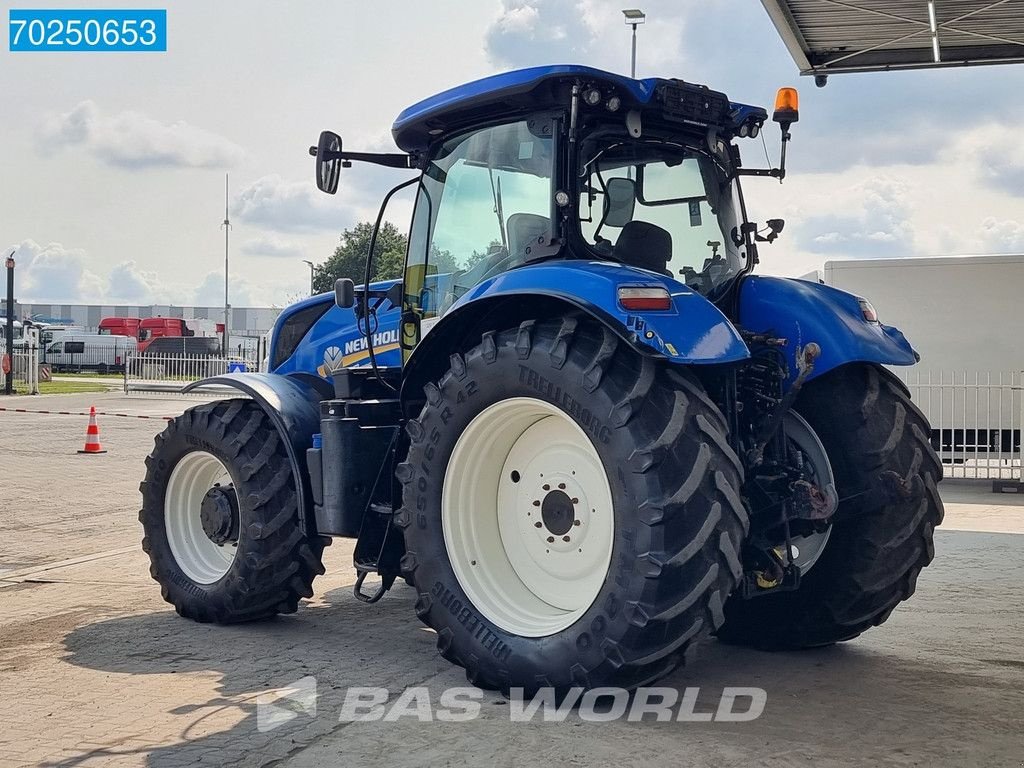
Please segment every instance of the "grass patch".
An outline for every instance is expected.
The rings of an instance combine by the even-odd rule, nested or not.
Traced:
[[[66,378],[90,378],[117,379],[123,379],[123,373],[103,373],[84,371],[85,372],[73,373],[54,373],[53,376],[61,379]]]
[[[39,382],[39,388],[41,396],[42,395],[98,393],[111,391],[109,387],[103,384],[94,382],[66,381],[52,381],[50,382]],[[17,389],[18,394],[28,394],[28,389],[22,386]]]

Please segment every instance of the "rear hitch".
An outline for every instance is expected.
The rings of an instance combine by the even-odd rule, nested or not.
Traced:
[[[394,574],[381,575],[381,581],[376,591],[371,594],[363,593],[362,586],[366,577],[370,570],[360,570],[353,588],[353,594],[356,599],[364,603],[370,604],[378,602],[393,585],[396,578]]]
[[[788,557],[784,560],[776,547],[772,549],[760,551],[753,555],[758,562],[753,569],[746,570],[739,585],[739,592],[742,599],[747,600],[768,594],[795,590],[799,588],[801,580],[801,570]]]

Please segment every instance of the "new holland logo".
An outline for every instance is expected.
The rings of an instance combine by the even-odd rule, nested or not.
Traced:
[[[373,334],[373,344],[376,351],[380,351],[389,345],[398,344],[398,329],[391,329]],[[368,345],[365,336],[362,336],[345,343],[344,352],[345,359],[358,354],[365,352],[368,356]]]
[[[336,346],[332,346],[325,349],[323,357],[324,368],[330,372],[335,372],[343,367],[343,354],[341,349]]]

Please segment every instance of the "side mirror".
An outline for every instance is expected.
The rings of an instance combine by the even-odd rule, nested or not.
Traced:
[[[608,179],[606,185],[606,194],[604,202],[604,225],[619,228],[633,220],[637,197],[636,181],[628,178],[614,177]]]
[[[755,239],[763,242],[772,243],[784,229],[785,223],[784,219],[775,218],[766,220],[766,225],[770,231],[767,236],[755,235]]]
[[[319,137],[318,145],[309,149],[310,154],[316,158],[316,179],[318,188],[328,194],[334,194],[337,190],[342,162],[340,155],[342,150],[342,139],[338,134],[328,131],[322,131]]]
[[[353,279],[347,278],[341,278],[336,280],[334,289],[335,293],[335,303],[337,307],[344,309],[352,308],[355,303],[355,291]]]
[[[387,294],[387,299],[390,303],[392,307],[401,307],[403,302],[404,294],[403,282],[398,282],[389,288]]]

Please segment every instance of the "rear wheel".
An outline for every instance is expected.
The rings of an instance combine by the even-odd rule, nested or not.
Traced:
[[[766,649],[790,649],[819,646],[853,638],[886,620],[897,604],[913,595],[918,574],[933,558],[933,530],[942,521],[943,509],[937,490],[943,469],[929,442],[930,426],[898,380],[875,365],[857,364],[840,368],[807,385],[796,406],[824,447],[841,501],[819,558],[802,579],[798,590],[744,600],[735,595],[726,606],[726,622],[717,635],[722,639]]]
[[[724,419],[694,379],[639,356],[607,330],[569,320],[527,322],[515,329],[485,334],[481,343],[464,355],[453,355],[449,372],[425,389],[427,402],[417,419],[409,423],[410,450],[398,473],[403,486],[403,506],[395,518],[405,536],[404,571],[418,589],[417,614],[435,631],[442,656],[465,668],[472,683],[497,689],[616,685],[629,688],[653,680],[682,663],[693,644],[721,624],[724,602],[739,576],[738,550],[746,529],[746,515],[739,498],[741,468],[724,435]]]
[[[296,611],[300,598],[312,596],[311,581],[324,571],[320,558],[327,538],[305,536],[299,527],[295,479],[278,432],[257,403],[239,398],[194,407],[172,421],[156,439],[154,450],[146,461],[147,475],[140,487],[144,503],[139,517],[144,529],[143,549],[150,555],[152,577],[160,583],[162,596],[184,617],[227,624]]]

